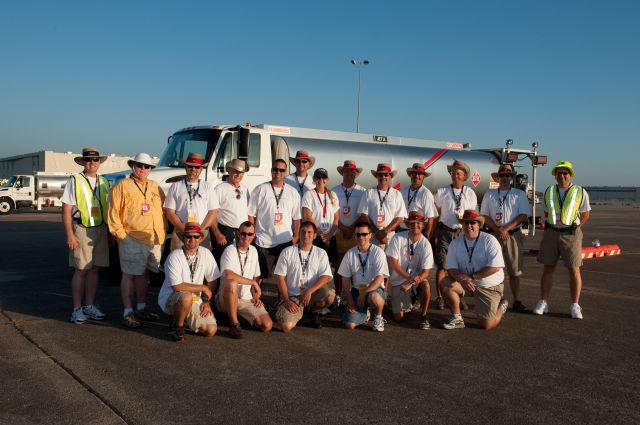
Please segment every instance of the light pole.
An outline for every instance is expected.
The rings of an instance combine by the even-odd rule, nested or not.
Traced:
[[[349,62],[358,69],[358,78],[357,101],[357,107],[356,128],[356,132],[359,133],[360,106],[361,79],[361,70],[370,63],[367,59],[358,61],[353,59]]]

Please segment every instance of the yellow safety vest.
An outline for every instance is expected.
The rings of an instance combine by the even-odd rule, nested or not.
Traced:
[[[579,208],[582,202],[583,196],[583,190],[581,186],[571,185],[568,189],[563,200],[560,200],[560,192],[556,185],[552,185],[547,188],[545,192],[544,198],[547,209],[547,223],[551,225],[561,224],[568,226],[573,225],[579,214]]]
[[[96,186],[95,190],[92,189],[87,177],[80,173],[74,175],[76,206],[80,214],[81,222],[82,226],[87,227],[95,227],[107,222],[107,218],[108,208],[107,199],[109,188],[109,183],[107,179],[102,176],[97,176]]]

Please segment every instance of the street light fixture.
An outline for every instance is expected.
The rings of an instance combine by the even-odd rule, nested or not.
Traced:
[[[358,79],[357,102],[357,107],[356,128],[356,132],[359,133],[360,106],[361,81],[361,70],[365,67],[370,63],[369,60],[357,60],[353,59],[349,62],[358,69]]]

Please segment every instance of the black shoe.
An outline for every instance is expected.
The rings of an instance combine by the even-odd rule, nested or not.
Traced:
[[[185,330],[184,326],[176,326],[171,334],[172,339],[177,342],[181,342],[185,340]]]
[[[143,308],[145,309],[140,310],[135,313],[136,318],[140,321],[155,322],[159,321],[159,317],[157,314],[150,312],[147,308]]]
[[[322,328],[322,322],[321,324],[320,314],[317,312],[309,312],[309,326],[313,328],[318,329]]]
[[[235,323],[237,324],[232,324],[229,330],[229,334],[231,338],[236,339],[241,339],[243,338],[243,334],[242,329],[239,323]]]
[[[531,313],[531,309],[530,311],[521,301],[515,301],[512,307],[512,311],[515,312],[529,314],[527,313]]]

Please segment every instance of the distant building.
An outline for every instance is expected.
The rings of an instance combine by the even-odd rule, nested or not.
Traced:
[[[37,172],[58,172],[73,173],[81,171],[82,168],[74,162],[74,157],[82,155],[79,153],[64,153],[49,151],[41,151],[10,157],[0,158],[0,179],[7,178],[12,175],[19,174],[34,174]],[[131,157],[118,156],[112,155],[100,166],[100,173],[104,174],[128,169],[127,161]]]
[[[615,187],[599,186],[589,187],[585,186],[584,188],[588,193],[591,202],[640,202],[640,187]]]

